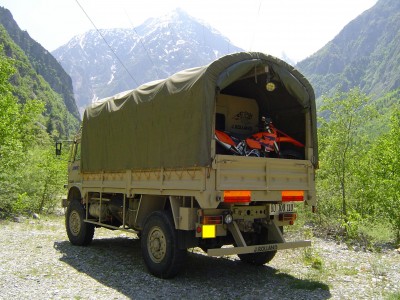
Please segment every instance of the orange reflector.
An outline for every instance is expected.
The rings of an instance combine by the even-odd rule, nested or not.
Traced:
[[[281,213],[283,214],[279,214],[279,221],[287,221],[294,222],[297,218],[297,214],[295,213]]]
[[[251,200],[251,191],[224,191],[224,202],[233,203],[242,202],[240,203],[246,202],[250,202]]]
[[[286,202],[293,201],[304,201],[304,191],[282,191],[282,201]]]

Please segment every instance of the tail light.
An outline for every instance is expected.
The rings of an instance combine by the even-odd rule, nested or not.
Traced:
[[[217,216],[202,216],[200,220],[201,224],[213,225],[222,224],[223,224],[223,216],[221,215]]]
[[[297,218],[297,214],[295,213],[282,213],[280,214],[279,215],[279,221],[289,221],[289,224],[292,225],[294,224],[294,222]]]
[[[245,191],[241,190],[243,191],[224,191],[224,196],[223,194],[224,200],[224,202],[231,203],[244,203],[251,202],[251,191]]]
[[[289,190],[287,191],[282,191],[282,202],[303,201],[304,201],[304,191],[299,191]]]

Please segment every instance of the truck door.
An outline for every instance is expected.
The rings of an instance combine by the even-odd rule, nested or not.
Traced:
[[[71,152],[70,163],[68,169],[68,178],[69,184],[75,185],[80,184],[81,184],[80,165],[81,153],[81,141],[80,139],[75,141]]]

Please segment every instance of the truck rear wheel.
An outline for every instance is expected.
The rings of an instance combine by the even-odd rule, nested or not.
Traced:
[[[177,235],[171,215],[164,211],[155,211],[146,220],[141,237],[141,243],[142,255],[146,266],[150,273],[161,278],[172,278],[178,273],[183,263],[187,253],[186,249],[179,249],[178,244]]]
[[[72,200],[69,204],[67,209],[66,216],[66,229],[68,237],[71,243],[75,245],[84,246],[89,245],[93,238],[95,228],[93,224],[88,223],[84,222],[85,214],[85,210],[83,206],[80,202],[76,200]]]
[[[273,259],[277,252],[278,251],[270,251],[266,252],[263,252],[243,254],[237,254],[241,261],[254,265],[260,266],[265,264],[269,262]],[[268,233],[266,229],[262,229],[262,231],[258,234],[254,233],[242,234],[245,240],[247,245],[255,245],[259,244],[259,245],[271,243],[271,241],[268,241]]]

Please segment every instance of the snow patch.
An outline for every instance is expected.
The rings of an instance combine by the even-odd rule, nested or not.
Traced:
[[[215,58],[218,58],[219,56],[219,51],[214,49],[213,52],[215,56]]]
[[[99,98],[94,92],[92,99],[91,98],[91,103],[94,103],[99,100]]]
[[[107,85],[111,84],[115,77],[114,75],[116,71],[116,66],[114,63],[111,67],[111,77],[109,81],[108,80]]]
[[[79,44],[82,50],[83,48],[84,50],[85,45],[84,41],[86,36],[84,34],[80,36]]]
[[[111,78],[107,83],[107,85],[111,84],[114,79],[114,73],[111,74]]]

